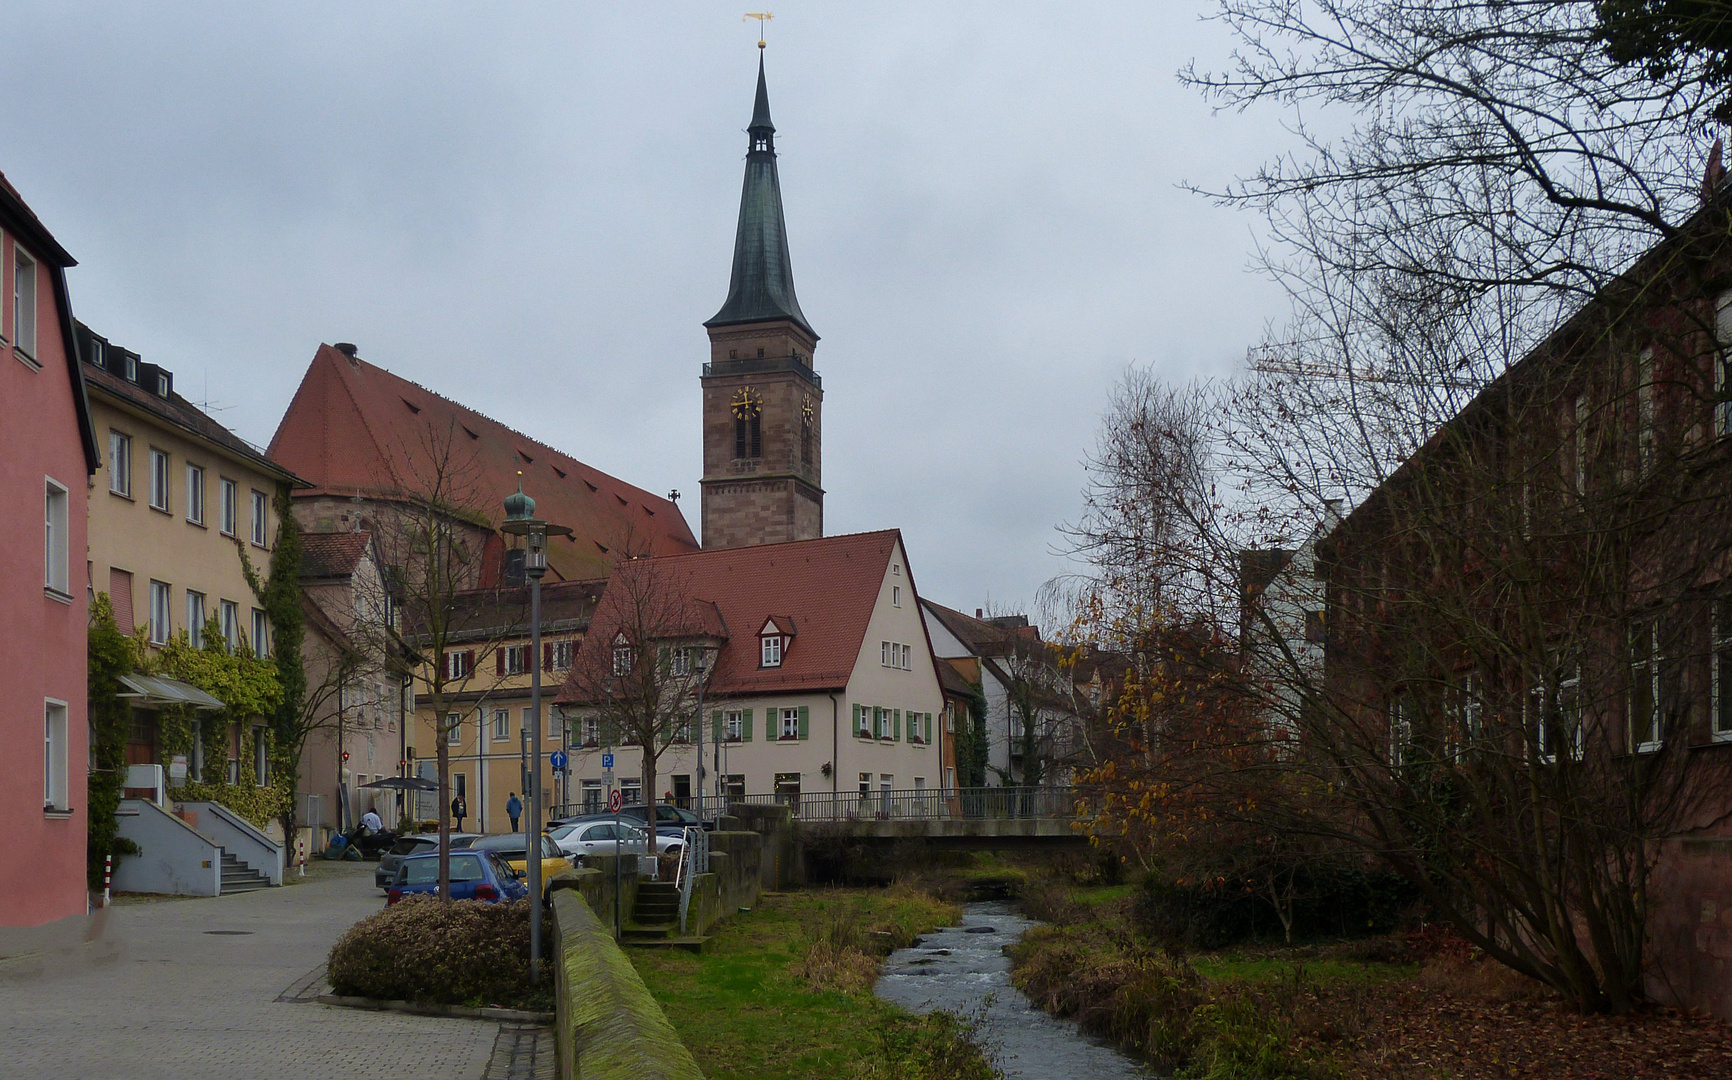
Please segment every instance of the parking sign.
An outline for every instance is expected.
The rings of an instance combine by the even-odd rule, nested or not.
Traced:
[[[614,768],[614,754],[610,752],[605,752],[602,756],[602,768],[610,770]]]

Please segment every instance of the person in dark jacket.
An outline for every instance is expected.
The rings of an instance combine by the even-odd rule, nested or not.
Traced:
[[[461,794],[453,798],[450,809],[452,816],[455,820],[455,831],[463,832],[463,822],[467,815],[466,801]]]
[[[523,805],[515,792],[511,792],[506,805],[506,812],[510,820],[513,833],[519,831],[519,820],[522,813]]]

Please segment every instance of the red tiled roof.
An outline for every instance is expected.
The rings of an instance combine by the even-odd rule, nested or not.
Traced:
[[[314,532],[301,534],[301,559],[300,574],[301,578],[330,578],[347,577],[352,574],[366,551],[372,534],[362,531],[342,532]]]
[[[801,541],[712,550],[633,562],[634,571],[655,575],[653,588],[665,596],[682,598],[700,614],[692,616],[694,634],[716,634],[715,624],[706,612],[713,609],[727,637],[705,692],[713,697],[844,688],[854,670],[892,553],[900,541],[899,530],[888,530]],[[623,619],[622,568],[604,594],[580,658],[560,695],[562,702],[578,703],[583,695],[581,671],[611,647]],[[797,629],[778,668],[761,669],[757,633],[769,619],[791,620]]]
[[[320,345],[268,448],[270,457],[310,483],[310,494],[392,498],[424,487],[438,440],[448,439],[460,454],[465,483],[477,492],[475,508],[497,526],[503,518],[502,500],[516,488],[520,469],[524,491],[536,500],[538,517],[572,528],[574,537],[549,541],[549,566],[565,580],[607,575],[615,552],[629,542],[659,556],[697,549],[697,542],[676,504],[601,472],[462,405],[328,345]]]

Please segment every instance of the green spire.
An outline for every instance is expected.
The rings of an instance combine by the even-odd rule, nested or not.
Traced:
[[[762,53],[753,116],[748,130],[749,144],[729,293],[720,311],[703,325],[710,328],[736,324],[783,319],[791,320],[816,338],[799,305],[793,283],[773,139],[775,129],[770,117]]]

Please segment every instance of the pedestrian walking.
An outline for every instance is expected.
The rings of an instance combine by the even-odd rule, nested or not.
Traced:
[[[510,820],[513,833],[519,831],[519,821],[523,807],[522,803],[515,793],[511,792],[506,805],[506,812]]]
[[[455,819],[457,832],[463,832],[463,822],[467,815],[466,801],[461,794],[453,798],[451,805],[451,815]]]

